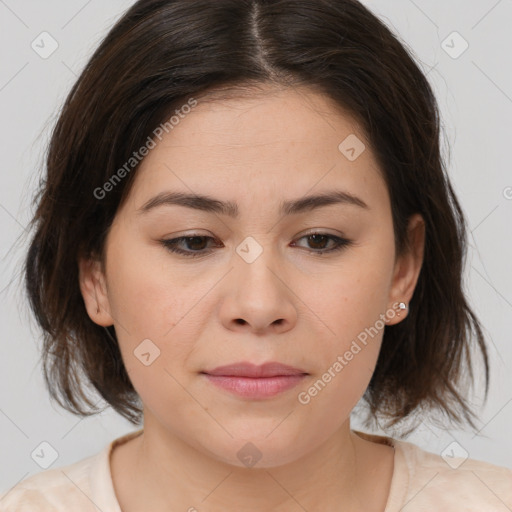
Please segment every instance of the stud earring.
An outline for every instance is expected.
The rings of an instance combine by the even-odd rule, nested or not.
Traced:
[[[397,316],[400,316],[400,312],[401,310],[405,310],[407,309],[407,305],[404,302],[400,302],[398,306],[399,307],[399,311],[397,312]]]

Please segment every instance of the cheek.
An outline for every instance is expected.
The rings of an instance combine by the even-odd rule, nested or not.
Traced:
[[[384,242],[376,251],[374,243],[369,243],[354,250],[341,259],[337,267],[314,279],[308,276],[301,281],[300,295],[306,298],[305,302],[310,311],[321,321],[325,332],[324,339],[333,341],[327,344],[333,350],[341,350],[364,330],[373,326],[387,310],[393,267],[393,249]]]
[[[162,338],[179,323],[201,296],[203,285],[192,277],[188,276],[178,268],[174,268],[168,264],[169,258],[164,248],[146,245],[138,239],[129,244],[129,235],[118,234],[116,243],[112,243],[109,255],[110,268],[106,270],[109,276],[109,301],[113,317],[129,332],[130,336]]]
[[[344,258],[337,269],[324,275],[320,280],[315,280],[317,286],[307,288],[308,280],[303,281],[302,295],[307,292],[307,306],[321,321],[322,329],[321,342],[315,346],[316,372],[312,387],[307,388],[302,403],[329,423],[338,421],[350,412],[364,392],[372,376],[379,354],[385,326],[385,316],[388,306],[388,297],[393,268],[394,249],[385,232],[382,236],[366,242]]]
[[[303,408],[307,416],[314,418],[316,423],[322,426],[322,431],[314,430],[308,433],[312,436],[310,442],[319,442],[326,432],[333,432],[350,414],[365,392],[373,374],[379,354],[385,326],[382,316],[386,311],[386,302],[389,277],[382,267],[378,267],[369,272],[363,264],[360,272],[353,271],[336,281],[331,281],[325,294],[310,295],[308,304],[322,313],[321,317],[326,326],[320,342],[315,345],[315,373],[308,383],[300,390],[297,398],[299,408]]]
[[[116,331],[125,366],[135,387],[148,387],[153,391],[159,392],[159,383],[168,382],[170,377],[166,370],[173,373],[173,367],[179,366],[189,355],[193,349],[193,344],[189,341],[194,339],[201,321],[194,306],[206,292],[202,289],[206,284],[185,280],[181,274],[163,268],[158,250],[136,249],[136,244],[131,244],[131,251],[123,250],[122,243],[113,245],[109,255],[110,267],[107,271],[109,276],[108,288],[110,308],[116,327]]]
[[[307,422],[312,419],[317,428],[302,430],[302,435],[308,437],[307,444],[318,444],[325,438],[326,434],[332,434],[345,421],[350,417],[352,411],[363,395],[372,376],[381,340],[380,336],[376,336],[372,343],[365,347],[359,343],[359,348],[353,347],[347,351],[352,354],[350,361],[346,356],[346,350],[333,353],[329,365],[325,367],[323,372],[316,375],[300,393],[297,398],[299,414]]]

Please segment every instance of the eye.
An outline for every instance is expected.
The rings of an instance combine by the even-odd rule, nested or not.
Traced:
[[[348,239],[325,233],[311,233],[298,239],[300,240],[307,239],[308,244],[310,244],[309,248],[318,249],[311,252],[321,255],[327,253],[331,253],[339,251],[352,244],[352,241],[348,240]],[[326,245],[330,242],[332,242],[331,248],[326,248]]]
[[[212,236],[194,235],[169,239],[164,239],[159,242],[170,252],[190,257],[197,257],[204,256],[212,252],[213,249],[207,249],[209,241],[216,241]],[[308,252],[317,255],[321,255],[327,253],[333,253],[339,251],[352,244],[352,240],[325,233],[319,233],[315,232],[304,236],[297,240],[307,239],[307,243],[310,244],[309,249],[314,249]],[[325,248],[329,243],[331,241],[331,248]],[[291,246],[298,246],[294,241]],[[217,247],[222,247],[222,244],[217,244]]]
[[[206,251],[204,250],[206,241],[215,239],[212,237],[201,235],[193,235],[191,236],[181,237],[165,240],[159,240],[170,252],[192,257],[204,256],[206,254],[211,252],[211,249]],[[190,250],[184,250],[182,245],[184,245]]]

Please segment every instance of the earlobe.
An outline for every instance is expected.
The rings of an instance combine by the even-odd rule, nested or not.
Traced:
[[[423,263],[425,240],[425,224],[424,220],[420,214],[415,214],[409,219],[408,232],[408,246],[402,255],[396,261],[389,299],[389,308],[393,310],[395,314],[389,315],[386,324],[391,325],[398,323],[407,317],[410,305]],[[401,306],[403,303],[405,307]]]
[[[78,263],[79,267],[79,283],[81,292],[88,314],[92,321],[99,325],[107,327],[113,325],[113,320],[111,316],[109,302],[104,273],[101,267],[101,262],[93,259],[80,259]]]

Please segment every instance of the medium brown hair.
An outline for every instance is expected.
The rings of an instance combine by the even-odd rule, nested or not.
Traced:
[[[473,383],[471,348],[475,341],[485,364],[485,398],[489,387],[488,357],[482,330],[464,295],[462,281],[466,249],[466,227],[463,213],[450,183],[440,151],[440,126],[438,108],[432,89],[410,52],[377,17],[356,0],[139,0],[119,19],[90,59],[67,98],[54,129],[46,157],[46,173],[34,201],[37,208],[31,224],[34,233],[25,263],[25,282],[30,305],[44,333],[42,353],[45,379],[51,395],[62,406],[80,416],[98,412],[85,388],[91,385],[117,412],[135,424],[142,422],[141,403],[125,369],[113,327],[103,328],[89,319],[79,287],[78,260],[81,256],[103,258],[105,238],[118,209],[129,192],[137,165],[99,200],[97,192],[174,111],[189,100],[225,88],[234,92],[268,83],[288,87],[306,86],[328,97],[354,117],[365,132],[386,183],[390,197],[397,255],[407,249],[407,220],[416,212],[425,220],[426,236],[423,264],[407,317],[398,324],[386,327],[376,368],[364,396],[370,418],[386,418],[390,427],[418,412],[439,410],[452,422],[473,424],[474,415],[461,391],[465,371]]]

